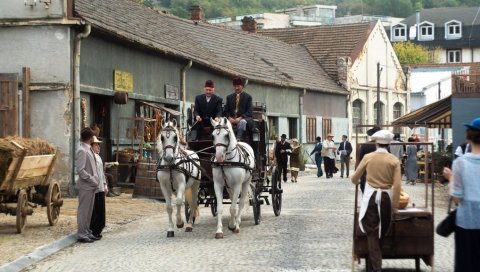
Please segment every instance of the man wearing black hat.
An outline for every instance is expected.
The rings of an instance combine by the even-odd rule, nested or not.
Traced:
[[[365,155],[376,151],[375,141],[370,141],[370,142],[363,144],[360,145],[359,154],[358,153],[358,158],[356,161],[356,167],[354,168],[358,168],[357,167]],[[360,183],[360,187],[363,194],[365,188],[366,178],[367,173],[366,172],[361,176]],[[371,137],[372,135],[381,130],[381,128],[377,126],[375,126],[368,130],[367,131],[367,135]]]
[[[286,135],[282,133],[280,141],[277,142],[275,148],[275,156],[277,163],[278,173],[281,177],[283,172],[283,181],[286,182],[287,180],[287,173],[288,155],[291,151],[291,146],[286,140]]]
[[[247,93],[243,90],[244,86],[244,81],[240,78],[233,78],[233,84],[235,91],[235,93],[228,95],[226,101],[224,112],[224,116],[233,124],[237,124],[237,139],[242,140],[245,134],[248,125],[249,130],[253,128],[253,123],[252,116],[253,108],[252,97]]]
[[[214,118],[218,122],[218,118],[222,116],[222,98],[216,95],[215,94],[214,82],[211,80],[206,80],[204,87],[204,94],[196,96],[195,100],[194,113],[195,123],[192,129],[190,140],[196,140],[197,136],[202,128],[206,126],[211,126],[210,118]]]

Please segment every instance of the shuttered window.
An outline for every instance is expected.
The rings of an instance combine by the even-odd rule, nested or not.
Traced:
[[[332,133],[333,133],[332,128],[332,120],[328,118],[323,118],[322,121],[322,129],[323,139],[326,139],[327,134]]]
[[[315,142],[316,134],[316,117],[307,117],[306,120],[306,137],[307,143],[313,143]]]

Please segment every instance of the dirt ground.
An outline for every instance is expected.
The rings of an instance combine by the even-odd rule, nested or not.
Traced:
[[[17,234],[16,229],[16,217],[0,213],[0,266],[16,259],[24,255],[33,251],[37,248],[76,232],[76,210],[78,202],[76,198],[64,198],[64,203],[61,209],[60,216],[58,222],[55,226],[49,226],[47,216],[46,207],[38,207],[34,209],[33,215],[27,217],[25,231],[21,234]],[[132,194],[124,193],[119,196],[106,198],[107,221],[104,232],[108,232],[113,230],[118,226],[132,222],[142,217],[160,213],[165,211],[165,205],[157,200],[132,198]]]

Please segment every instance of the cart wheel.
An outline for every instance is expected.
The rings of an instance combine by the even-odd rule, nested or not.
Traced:
[[[251,200],[250,200],[253,210],[254,219],[255,225],[258,225],[260,222],[261,217],[261,213],[260,196],[254,185],[253,184],[251,185],[252,193]]]
[[[185,212],[185,218],[187,223],[190,217],[190,215],[192,211],[191,212],[191,208],[188,203],[188,202],[185,201],[185,206],[184,204]],[[195,219],[197,218],[193,217],[193,219],[192,226],[195,222]]]
[[[17,231],[18,233],[22,233],[25,228],[26,221],[27,217],[28,199],[26,191],[23,189],[19,191],[18,196],[16,212],[16,223]]]
[[[218,212],[217,211],[217,204],[216,197],[212,197],[214,198],[211,198],[210,204],[211,212],[214,217],[217,216]]]
[[[60,209],[63,203],[62,199],[61,198],[61,193],[60,188],[58,182],[54,181],[52,181],[49,186],[46,199],[47,209],[47,215],[50,226],[54,226],[58,221],[58,220],[60,213]]]
[[[276,166],[272,173],[272,193],[271,191],[272,197],[272,204],[275,216],[279,216],[281,212],[282,200],[282,193],[280,176],[278,172],[277,168]]]

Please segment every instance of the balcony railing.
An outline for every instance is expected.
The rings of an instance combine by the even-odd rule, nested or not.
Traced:
[[[452,77],[452,94],[455,96],[476,96],[474,97],[480,96],[480,75],[476,74],[453,74]]]

